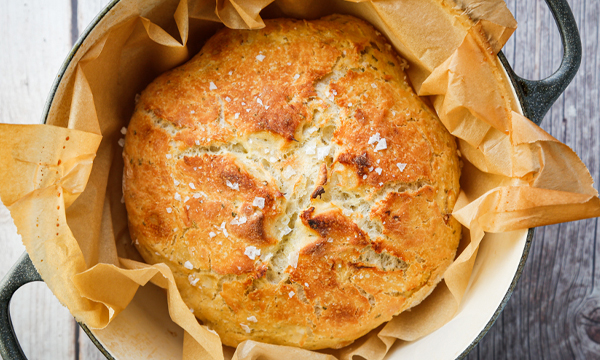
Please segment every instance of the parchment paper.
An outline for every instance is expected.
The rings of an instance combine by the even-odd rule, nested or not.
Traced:
[[[121,201],[122,156],[119,141],[133,111],[135,95],[161,73],[188,60],[215,31],[222,26],[252,30],[264,26],[262,17],[286,16],[310,19],[333,13],[345,13],[361,17],[376,26],[411,65],[407,72],[418,94],[429,97],[445,127],[457,138],[464,165],[461,180],[461,191],[453,216],[465,226],[458,256],[445,273],[444,280],[422,304],[399,316],[342,350],[317,352],[247,341],[239,345],[232,359],[351,359],[358,355],[368,359],[382,359],[396,339],[414,341],[441,327],[455,315],[468,284],[479,245],[486,232],[501,232],[600,216],[600,202],[587,169],[574,152],[518,113],[495,56],[517,26],[502,0],[419,0],[362,1],[224,0],[157,0],[147,1],[123,0],[106,16],[77,53],[56,94],[46,125],[30,126],[0,125],[0,198],[7,205],[34,265],[55,295],[77,319],[92,328],[103,329],[128,305],[139,287],[151,282],[165,290],[171,319],[184,329],[183,359],[224,359],[220,337],[200,324],[182,301],[169,268],[164,263],[151,266],[142,262],[129,239],[125,209]]]

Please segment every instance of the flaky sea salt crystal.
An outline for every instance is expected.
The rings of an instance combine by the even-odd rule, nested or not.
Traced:
[[[369,139],[368,144],[370,145],[374,143],[379,141],[380,139],[380,135],[379,133],[375,133],[377,134],[371,136]]]
[[[375,169],[375,172],[379,175],[381,175],[382,171],[382,169],[378,167],[378,168]]]
[[[407,165],[406,163],[398,163],[396,164],[400,171],[403,172]]]
[[[256,248],[255,246],[249,246],[247,247],[246,248],[244,254],[250,258],[251,260],[255,260],[257,256],[260,256],[261,250]]]
[[[255,322],[257,322],[257,318],[255,316],[251,316],[246,319],[249,321],[257,323]]]
[[[256,56],[256,58],[257,60],[262,62],[265,58],[267,56],[260,54]]]
[[[217,88],[218,87],[214,84],[215,83],[211,81],[209,85],[209,89],[212,90],[216,90]]]
[[[324,146],[323,147],[319,147],[317,150],[317,156],[318,160],[322,160],[329,154],[331,146]]]
[[[285,179],[289,179],[292,176],[296,174],[296,171],[289,165],[287,165],[283,170],[282,175],[283,175]]]
[[[184,266],[185,268],[190,270],[193,269],[193,266],[191,262],[190,261],[186,261],[184,264]]]
[[[239,184],[237,183],[232,183],[228,180],[226,180],[226,185],[230,188],[234,190],[240,191],[239,190]]]
[[[250,327],[248,325],[244,324],[240,324],[240,325],[244,330],[246,333],[250,333],[251,331]]]
[[[375,149],[376,152],[382,150],[387,149],[387,144],[386,139],[381,139],[378,143]]]
[[[261,197],[255,197],[255,199],[253,201],[253,206],[256,206],[260,208],[261,209],[263,209],[265,205],[265,198]]]
[[[167,213],[172,213],[172,208],[168,207],[166,209]]]
[[[122,127],[120,132],[122,133],[120,134],[126,135],[127,131],[127,128],[126,127]]]

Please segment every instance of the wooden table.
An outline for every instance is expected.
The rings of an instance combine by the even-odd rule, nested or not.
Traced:
[[[489,333],[469,355],[467,359],[600,359],[600,260],[600,247],[596,242],[598,219],[592,219],[537,229],[527,264],[515,291],[503,312]],[[0,123],[38,123],[48,92],[61,63],[80,33],[108,1],[104,0],[0,1]],[[577,152],[597,183],[600,173],[600,105],[600,51],[599,46],[600,0],[570,0],[583,42],[583,60],[577,77],[555,104],[541,126]],[[14,325],[20,341],[29,359],[104,359],[99,352],[80,329],[66,309],[61,306],[43,282],[26,285],[16,293],[11,306]],[[541,79],[551,74],[561,64],[562,48],[554,20],[543,0],[508,0],[508,5],[521,26],[506,45],[504,52],[517,73],[528,79]],[[24,250],[7,210],[0,204],[0,278],[4,275]]]

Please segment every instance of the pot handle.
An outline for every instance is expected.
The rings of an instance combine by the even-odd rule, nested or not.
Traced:
[[[546,0],[559,29],[564,51],[564,55],[559,69],[553,74],[545,79],[536,81],[524,79],[515,74],[510,66],[505,66],[513,84],[517,90],[518,97],[523,108],[524,115],[535,123],[539,125],[547,112],[573,79],[581,63],[582,51],[582,47],[580,37],[573,14],[566,0]],[[507,60],[501,52],[499,56],[504,65],[508,64]]]
[[[31,261],[26,251],[0,282],[0,354],[4,360],[27,360],[16,337],[12,324],[10,316],[10,301],[14,293],[22,286],[30,282],[37,281],[43,281]]]

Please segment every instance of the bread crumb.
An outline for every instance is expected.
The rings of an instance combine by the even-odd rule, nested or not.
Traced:
[[[292,232],[292,230],[289,226],[285,225],[287,226],[283,229],[282,234],[285,235],[290,234],[288,233]]]
[[[190,261],[186,261],[184,264],[184,266],[185,268],[190,270],[194,268],[191,262]]]
[[[261,209],[263,209],[265,205],[265,198],[259,197],[255,197],[255,199],[253,201],[253,206],[256,206],[260,208]]]
[[[312,155],[316,154],[316,144],[315,142],[311,142],[311,143],[307,145],[305,150],[306,154]]]
[[[225,227],[226,226],[226,222],[222,222],[221,226],[220,227],[223,232],[223,234],[226,236],[224,237],[228,237],[229,234],[228,233]]]
[[[211,81],[209,85],[209,89],[212,90],[216,90],[217,88],[218,87],[214,84],[215,83]]]

